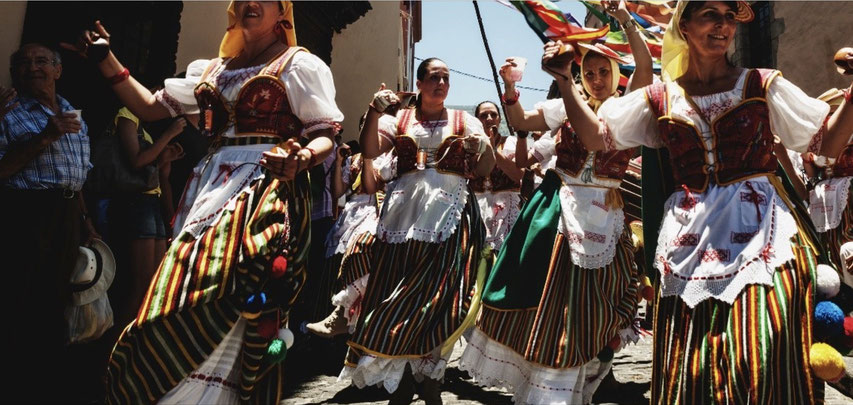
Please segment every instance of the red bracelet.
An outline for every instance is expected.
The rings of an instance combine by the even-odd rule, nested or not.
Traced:
[[[503,104],[511,106],[512,105],[516,104],[520,96],[520,92],[516,89],[515,94],[513,99],[508,99],[505,94],[501,95],[501,100]]]
[[[108,79],[111,85],[116,85],[126,80],[130,77],[130,73],[128,69],[124,67],[124,69],[115,75],[109,78]]]
[[[311,155],[309,160],[309,164],[308,167],[310,168],[314,166],[316,159],[316,153],[313,149],[309,147],[307,147],[303,148],[309,151]]]
[[[852,93],[850,88],[846,88],[848,89],[843,90],[844,98],[848,104],[853,104],[853,101],[851,101],[851,96],[853,93]]]

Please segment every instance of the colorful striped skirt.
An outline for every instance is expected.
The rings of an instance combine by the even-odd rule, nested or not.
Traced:
[[[596,357],[619,332],[632,326],[637,308],[639,275],[633,263],[633,248],[627,227],[618,241],[615,256],[610,264],[598,269],[584,269],[572,263],[568,240],[557,229],[561,212],[559,194],[561,182],[554,172],[548,172],[542,184],[522,210],[521,215],[507,238],[483,291],[483,307],[460,363],[462,368],[470,373],[478,384],[489,386],[501,386],[510,390],[516,403],[580,403],[589,401],[595,389],[610,368],[610,361],[601,362]]]
[[[184,231],[172,242],[152,282],[136,320],[124,330],[111,355],[107,379],[108,403],[153,403],[190,376],[214,351],[241,317],[247,297],[263,291],[268,299],[259,316],[244,317],[246,330],[242,335],[242,352],[235,367],[241,367],[237,384],[224,383],[219,376],[202,376],[201,384],[223,383],[225,389],[235,389],[242,402],[269,404],[279,402],[282,388],[281,363],[265,361],[264,356],[271,338],[262,336],[258,329],[259,324],[273,324],[273,331],[286,322],[287,312],[303,284],[310,229],[310,188],[307,176],[303,173],[293,182],[280,182],[268,176],[255,181],[228,204],[230,208],[197,239]],[[272,261],[280,256],[287,260],[287,271],[282,277],[271,278]]]
[[[776,269],[773,286],[755,285],[746,286],[732,305],[709,299],[691,309],[676,296],[658,298],[655,315],[654,340],[654,361],[651,391],[653,404],[718,404],[739,403],[810,404],[815,402],[812,376],[808,355],[812,341],[813,291],[814,268],[817,264],[813,249],[806,245],[802,232],[791,239],[796,259]]]
[[[350,348],[341,378],[351,378],[355,386],[382,385],[390,392],[395,391],[408,363],[417,378],[442,379],[452,344],[474,320],[479,297],[478,284],[485,277],[484,254],[485,230],[481,222],[477,203],[469,198],[459,225],[454,233],[440,244],[411,240],[397,244],[389,244],[377,239],[373,244],[372,268],[363,301],[362,315],[349,343]]]

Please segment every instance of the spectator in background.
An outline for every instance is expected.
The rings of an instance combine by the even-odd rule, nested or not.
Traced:
[[[166,250],[166,240],[171,236],[167,231],[161,208],[161,186],[142,192],[118,193],[114,195],[110,204],[110,223],[114,225],[111,234],[115,243],[123,245],[126,259],[124,269],[130,274],[126,279],[128,288],[121,298],[125,302],[114,302],[116,309],[116,324],[125,325],[133,319],[158,265]],[[115,131],[125,162],[131,170],[137,170],[152,164],[157,164],[161,171],[161,178],[167,178],[171,162],[183,156],[183,147],[178,143],[170,143],[176,136],[183,132],[187,122],[182,116],[174,120],[155,141],[148,132],[140,126],[139,119],[124,106],[118,112],[114,120]]]
[[[56,82],[63,72],[59,54],[46,46],[38,44],[26,44],[11,55],[10,68],[16,92],[0,88],[0,222],[10,237],[0,246],[6,290],[2,295],[6,330],[0,342],[0,356],[3,360],[3,400],[11,403],[75,401],[69,392],[64,309],[70,298],[70,278],[81,242],[99,237],[87,215],[80,191],[91,167],[89,139],[86,126],[69,102],[56,93]],[[49,385],[42,377],[49,369],[51,376]]]

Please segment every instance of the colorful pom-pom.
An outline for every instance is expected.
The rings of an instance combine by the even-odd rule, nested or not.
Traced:
[[[278,325],[276,319],[271,317],[267,317],[260,320],[257,327],[257,334],[265,339],[269,340],[276,336],[278,331]]]
[[[816,287],[818,296],[826,299],[831,298],[837,295],[840,289],[841,281],[838,273],[832,266],[821,264],[817,266],[816,273]]]
[[[853,317],[848,316],[844,320],[843,328],[844,330],[843,344],[849,349],[853,349]]]
[[[261,292],[252,295],[247,299],[242,316],[250,320],[258,318],[267,300],[265,293]]]
[[[288,266],[287,259],[282,255],[278,255],[280,256],[275,257],[272,263],[271,276],[273,278],[278,278],[282,276],[286,273]]]
[[[268,346],[266,356],[266,361],[271,364],[274,364],[283,361],[286,356],[287,351],[287,347],[282,340],[278,339],[273,339]]]
[[[602,362],[607,362],[612,360],[614,356],[614,350],[609,347],[606,346],[598,353],[597,358]]]
[[[824,343],[817,343],[812,345],[809,353],[810,357],[809,362],[816,376],[825,381],[836,382],[840,380],[845,374],[845,365],[844,360],[840,353],[831,346]]]
[[[618,335],[614,337],[608,342],[607,346],[615,352],[617,350],[622,347],[622,339]]]
[[[282,340],[285,344],[288,349],[291,348],[294,342],[294,335],[289,329],[285,328],[278,329],[278,339]]]
[[[642,281],[642,287],[641,292],[642,296],[646,301],[651,302],[654,298],[655,292],[650,280],[647,276],[643,276]]]
[[[830,301],[821,301],[815,307],[815,313],[814,324],[816,337],[818,341],[828,342],[838,338],[843,334],[844,326],[844,313],[836,304]]]

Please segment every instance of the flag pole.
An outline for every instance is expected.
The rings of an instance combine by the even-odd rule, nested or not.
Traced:
[[[503,115],[506,119],[507,127],[511,135],[515,135],[514,129],[509,123],[506,107],[502,101],[502,94],[499,83],[497,71],[486,35],[477,0],[473,0],[472,3],[473,3],[479,27],[484,45],[490,64],[501,110],[503,111]]]

